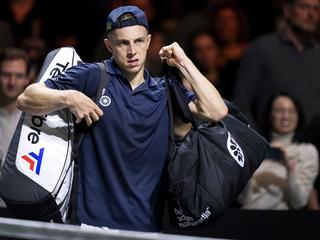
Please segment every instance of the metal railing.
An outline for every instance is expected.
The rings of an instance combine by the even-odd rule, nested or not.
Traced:
[[[163,240],[199,240],[214,239],[212,238],[208,238],[189,236],[159,233],[151,233],[120,230],[116,232],[107,232],[101,229],[96,228],[92,229],[83,229],[78,226],[62,224],[42,222],[9,218],[0,218],[0,239],[4,239],[3,237],[18,239],[47,240],[98,240],[102,239],[119,240],[133,240],[135,239],[140,240],[144,239]]]

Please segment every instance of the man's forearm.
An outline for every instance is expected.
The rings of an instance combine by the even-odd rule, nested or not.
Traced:
[[[61,109],[68,107],[66,95],[68,93],[64,91],[55,90],[47,88],[43,83],[36,83],[27,87],[25,91],[18,97],[17,101],[17,105],[18,109],[28,113],[40,115],[45,114]],[[65,91],[70,91],[69,89]]]
[[[19,109],[28,113],[39,115],[47,114],[52,112],[58,110],[65,108],[69,108],[76,118],[76,123],[80,123],[84,118],[88,126],[92,125],[93,121],[98,121],[101,116],[103,115],[103,111],[98,107],[94,101],[83,93],[79,91],[73,90],[56,90],[48,88],[42,83],[37,83],[29,86],[19,97],[17,101],[17,106]]]

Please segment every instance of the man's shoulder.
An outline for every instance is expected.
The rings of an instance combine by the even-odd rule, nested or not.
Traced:
[[[252,43],[251,41],[250,46],[254,47],[258,47],[269,46],[273,43],[279,42],[279,34],[276,32],[270,32],[272,33],[267,33],[263,35],[259,36],[252,40]]]
[[[278,33],[274,32],[270,32],[272,33],[265,34],[258,37],[257,37],[250,42],[249,46],[246,51],[247,55],[256,57],[258,55],[262,57],[268,55],[272,55],[276,54],[279,48],[280,45],[281,47],[281,42]]]
[[[78,64],[73,66],[72,68],[77,71],[89,71],[93,70],[93,71],[98,69],[99,68],[96,62],[81,62]]]

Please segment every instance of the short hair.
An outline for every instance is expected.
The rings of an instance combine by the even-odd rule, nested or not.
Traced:
[[[25,63],[27,67],[27,75],[29,74],[30,70],[30,59],[28,55],[24,50],[17,48],[5,48],[0,54],[0,64],[1,64],[5,61],[23,60]]]

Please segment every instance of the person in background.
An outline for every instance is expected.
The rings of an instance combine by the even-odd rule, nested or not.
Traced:
[[[26,52],[20,49],[12,48],[8,48],[0,53],[0,99],[1,97],[0,106],[0,153],[1,167],[2,167],[10,142],[21,114],[21,111],[17,109],[16,102],[17,98],[24,90],[30,82],[29,73],[29,58]]]
[[[13,36],[15,42],[15,46],[20,47],[21,43],[25,37],[33,36],[34,37],[39,37],[43,38],[47,36],[47,32],[51,32],[45,27],[46,25],[45,16],[41,10],[42,5],[42,1],[34,0],[8,0],[7,3],[6,8],[3,14],[3,19],[7,21],[10,26],[12,30]]]
[[[284,92],[278,92],[271,99],[266,110],[264,132],[267,140],[271,142],[272,149],[266,154],[266,158],[261,164],[247,184],[246,188],[239,198],[240,203],[244,209],[266,209],[273,210],[300,209],[306,207],[312,191],[314,182],[318,174],[318,161],[319,157],[317,149],[313,144],[302,142],[304,135],[304,116],[299,103],[295,98]]]
[[[320,83],[319,79],[320,73],[320,46],[314,39],[314,35],[317,29],[319,22],[319,15],[320,5],[319,0],[285,0],[282,10],[283,14],[283,26],[272,33],[262,36],[251,42],[240,64],[235,84],[233,96],[233,100],[244,114],[248,117],[252,126],[261,132],[264,119],[263,113],[268,100],[275,91],[284,91],[296,96],[301,103],[306,117],[307,125],[318,110],[320,109],[316,103],[320,102]]]
[[[221,50],[221,54],[219,60],[220,68],[223,68],[232,62],[238,62],[242,57],[248,45],[248,21],[245,14],[239,6],[233,1],[223,1],[219,3],[213,5],[212,9],[209,13],[209,26],[212,31],[218,45]]]
[[[79,178],[79,186],[77,206],[78,222],[82,226],[88,226],[101,227],[105,229],[120,229],[150,232],[157,232],[160,228],[160,215],[163,210],[160,206],[162,179],[169,139],[169,119],[166,92],[164,85],[164,78],[153,78],[144,67],[151,38],[148,22],[144,13],[139,7],[129,5],[113,9],[108,15],[106,25],[107,37],[104,41],[106,47],[113,56],[106,61],[106,71],[110,79],[101,96],[98,105],[91,99],[95,95],[99,84],[100,72],[99,66],[94,63],[85,63],[74,66],[54,79],[49,78],[43,83],[36,83],[29,86],[18,98],[18,106],[21,110],[34,114],[46,114],[59,109],[69,108],[76,118],[76,124],[84,120],[89,127],[82,139],[78,154]],[[184,87],[184,94],[188,100],[190,109],[197,117],[211,121],[218,121],[225,117],[228,110],[218,91],[199,71],[176,42],[162,47],[158,56],[171,67],[176,67],[195,92],[187,91]]]
[[[235,1],[222,1],[212,5],[209,15],[209,26],[215,38],[220,51],[219,61],[218,64],[220,84],[219,88],[224,98],[231,100],[233,95],[236,76],[241,58],[242,58],[245,51],[248,46],[248,37],[249,27],[247,18],[243,11]]]
[[[205,30],[194,32],[191,36],[189,40],[188,47],[188,51],[192,59],[195,64],[199,69],[213,85],[218,86],[219,82],[219,69],[218,65],[219,57],[220,52],[215,39],[211,33]]]

